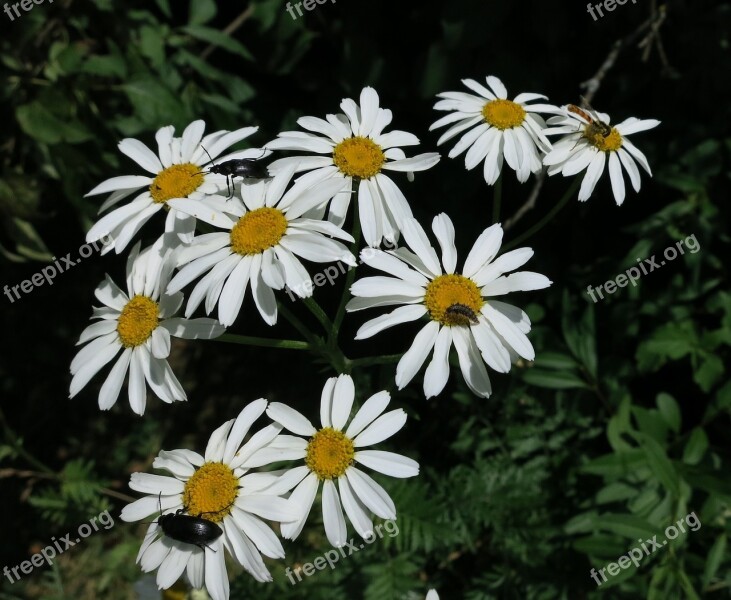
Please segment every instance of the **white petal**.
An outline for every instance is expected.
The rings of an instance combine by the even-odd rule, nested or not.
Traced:
[[[396,383],[399,389],[403,389],[413,378],[421,367],[434,345],[440,329],[439,323],[435,321],[431,321],[417,334],[412,345],[399,362],[397,366],[396,379]]]
[[[353,441],[354,447],[359,448],[377,444],[393,435],[402,429],[406,422],[407,416],[403,409],[396,409],[385,414],[379,417],[359,434]]]
[[[355,453],[355,460],[363,465],[386,475],[399,478],[406,478],[415,476],[419,474],[419,466],[417,462],[409,458],[396,453],[373,450],[363,450]]]
[[[324,480],[322,496],[322,508],[325,531],[329,542],[335,547],[340,547],[346,544],[347,538],[347,530],[338,494],[335,485],[332,480]]]
[[[299,435],[312,436],[317,431],[310,421],[300,413],[294,409],[284,404],[276,402],[272,402],[267,409],[267,415],[273,420],[284,426],[287,430]]]

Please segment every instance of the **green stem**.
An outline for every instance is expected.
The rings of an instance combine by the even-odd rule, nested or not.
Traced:
[[[218,341],[251,346],[303,350],[308,350],[312,349],[311,344],[307,342],[294,340],[286,340],[270,339],[232,334],[224,334],[215,339]]]
[[[56,475],[54,471],[30,454],[23,446],[22,440],[18,437],[7,421],[2,410],[0,408],[0,422],[2,424],[5,435],[10,444],[18,455],[23,457],[28,463],[32,465],[38,470],[44,473]]]
[[[351,266],[346,275],[346,279],[340,302],[330,332],[329,339],[331,343],[335,343],[338,337],[341,325],[345,315],[345,310],[349,297],[349,291],[354,281],[356,268]],[[361,226],[358,213],[358,195],[356,191],[353,204],[354,206],[353,217],[354,218],[352,236],[355,240],[351,246],[351,252],[357,259],[359,248],[361,241]]]
[[[502,173],[498,178],[494,186],[493,206],[492,217],[492,224],[498,223],[499,221],[501,209],[502,191],[502,186],[503,178]]]
[[[349,361],[351,367],[361,367],[385,364],[392,364],[398,362],[403,356],[403,354],[397,354],[395,355],[388,355],[355,359]]]
[[[332,331],[333,325],[326,313],[314,299],[313,297],[303,298],[304,304],[317,319],[328,333]]]
[[[283,302],[278,302],[278,309],[280,313],[309,343],[314,350],[318,348],[323,344],[320,340],[310,332],[308,328],[289,310]]]
[[[513,248],[539,231],[554,218],[559,211],[567,204],[581,184],[581,178],[576,178],[564,195],[544,217],[537,223],[502,248],[503,252]]]

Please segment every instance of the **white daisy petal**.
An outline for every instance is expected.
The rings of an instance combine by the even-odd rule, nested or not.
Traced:
[[[399,478],[406,478],[415,476],[419,474],[419,466],[417,462],[411,459],[396,453],[373,450],[360,450],[355,455],[355,460],[365,466],[386,475]]]

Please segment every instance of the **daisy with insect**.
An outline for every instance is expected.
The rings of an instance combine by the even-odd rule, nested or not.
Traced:
[[[496,258],[502,242],[503,230],[499,223],[487,228],[478,238],[466,259],[461,274],[456,273],[457,257],[454,226],[448,216],[442,213],[433,219],[432,228],[442,250],[441,263],[424,230],[415,219],[406,220],[404,228],[404,240],[411,250],[404,247],[391,251],[362,254],[363,263],[391,275],[368,277],[359,280],[350,288],[354,298],[347,306],[348,311],[398,305],[395,310],[365,323],[357,332],[356,339],[366,339],[390,327],[427,317],[429,321],[419,332],[397,366],[396,385],[402,390],[414,377],[433,350],[433,356],[426,370],[423,387],[426,398],[438,395],[446,385],[449,375],[449,353],[452,346],[456,349],[462,374],[471,391],[481,397],[490,397],[491,387],[485,364],[498,372],[507,373],[518,356],[533,361],[534,350],[526,335],[530,330],[530,319],[521,309],[493,298],[512,292],[536,290],[551,286],[551,281],[543,275],[525,271],[505,275],[525,264],[533,255],[533,249],[523,248],[510,251]]]
[[[548,135],[564,135],[543,159],[544,164],[548,166],[548,175],[554,175],[560,173],[567,178],[586,170],[578,196],[579,201],[586,201],[592,194],[608,162],[608,167],[613,195],[618,206],[624,202],[626,191],[622,170],[626,172],[635,191],[640,192],[641,182],[638,163],[651,177],[652,173],[645,155],[628,139],[630,135],[651,129],[659,125],[660,121],[653,119],[642,120],[631,117],[614,126],[610,125],[610,117],[605,113],[597,113],[589,108],[583,109],[573,105],[563,107],[564,113],[548,120],[549,128],[544,132]]]
[[[162,589],[171,587],[185,571],[193,588],[205,587],[213,600],[228,600],[229,584],[224,555],[224,549],[259,582],[273,581],[261,556],[284,558],[284,550],[276,534],[263,520],[285,523],[296,521],[300,515],[297,504],[263,490],[277,478],[264,472],[258,473],[250,470],[268,464],[260,452],[278,435],[282,428],[277,424],[271,424],[256,432],[242,445],[253,424],[267,409],[267,400],[259,399],[246,406],[236,418],[226,422],[213,433],[203,455],[190,450],[161,451],[152,464],[153,468],[166,470],[172,475],[132,474],[130,488],[147,495],[123,508],[121,518],[128,522],[141,521],[160,511],[162,515],[184,514],[202,517],[218,530],[218,536],[208,544],[185,543],[165,535],[158,518],[150,524],[137,558],[144,572],[157,571],[157,585]]]
[[[449,158],[455,158],[467,150],[465,161],[466,168],[471,171],[482,162],[484,179],[489,186],[495,184],[501,172],[504,159],[515,172],[520,182],[525,182],[531,173],[536,173],[542,168],[541,156],[551,150],[551,144],[545,135],[546,124],[540,113],[560,113],[556,106],[542,103],[530,104],[536,100],[547,100],[546,96],[534,93],[521,93],[510,101],[504,84],[496,76],[486,76],[487,87],[471,79],[463,79],[462,83],[478,95],[461,92],[444,92],[437,95],[442,99],[434,105],[435,110],[451,112],[431,125],[430,130],[451,125],[436,143],[440,145],[465,132],[449,154]]]
[[[278,480],[263,491],[277,495],[293,490],[288,499],[297,505],[301,513],[297,520],[282,525],[282,537],[294,540],[301,533],[318,491],[322,489],[322,511],[326,536],[333,546],[340,547],[347,543],[347,528],[343,511],[359,535],[365,539],[373,536],[373,525],[370,512],[383,519],[396,520],[395,505],[386,491],[360,468],[366,467],[392,477],[406,478],[418,475],[419,467],[415,461],[399,454],[384,451],[363,449],[384,441],[403,428],[407,417],[401,408],[384,413],[390,401],[390,393],[383,391],[371,396],[350,419],[355,396],[355,386],[349,374],[327,379],[321,395],[320,412],[321,428],[317,428],[301,413],[282,403],[270,403],[267,413],[271,418],[296,436],[281,435],[259,453],[261,457],[270,461],[304,459],[305,464],[281,472]]]
[[[158,152],[154,152],[139,140],[128,138],[119,142],[119,150],[138,164],[149,175],[128,175],[114,177],[103,182],[90,191],[86,196],[111,193],[99,210],[103,212],[117,205],[131,195],[136,194],[132,201],[114,209],[99,220],[87,233],[86,242],[94,242],[107,233],[114,237],[116,254],[124,250],[143,225],[155,214],[164,208],[168,211],[164,231],[176,233],[182,242],[190,242],[195,228],[195,218],[172,208],[168,201],[179,198],[187,198],[201,201],[227,188],[228,177],[205,168],[230,146],[252,135],[259,127],[246,127],[233,131],[219,131],[203,136],[206,122],[198,120],[187,126],[181,137],[174,137],[174,126],[162,127],[156,134]],[[235,152],[219,159],[218,164],[237,159],[254,159],[266,155],[267,151],[260,149],[249,149]],[[103,250],[102,255],[110,250],[110,246]]]
[[[307,132],[293,131],[283,132],[274,140],[266,144],[268,149],[306,152],[311,154],[276,160],[269,167],[272,172],[297,164],[297,172],[309,171],[296,181],[295,189],[303,189],[323,180],[334,178],[343,181],[343,189],[330,203],[328,219],[339,227],[344,223],[353,191],[358,190],[359,221],[366,243],[371,246],[378,246],[384,238],[392,242],[397,241],[404,219],[412,216],[410,207],[403,194],[386,172],[406,172],[411,178],[415,171],[428,170],[439,161],[439,153],[426,153],[407,158],[401,147],[420,144],[418,138],[411,133],[395,130],[383,133],[392,120],[392,111],[380,107],[378,93],[370,86],[362,90],[359,104],[349,98],[342,100],[341,107],[344,114],[327,114],[325,120],[314,117],[302,117],[297,122]]]
[[[218,303],[218,318],[225,327],[233,324],[239,313],[249,283],[259,313],[266,323],[273,325],[277,322],[277,304],[273,290],[281,290],[285,285],[301,296],[313,295],[309,274],[297,257],[320,263],[340,261],[355,266],[355,258],[344,245],[332,238],[353,242],[352,237],[330,222],[305,217],[309,211],[325,204],[343,188],[343,179],[327,179],[306,189],[295,186],[286,191],[297,165],[290,165],[277,173],[273,178],[240,187],[241,199],[237,197],[227,201],[220,197],[200,201],[193,198],[170,200],[171,207],[205,222],[222,231],[197,236],[189,246],[179,248],[175,257],[180,270],[167,288],[173,294],[206,272],[190,294],[185,313],[189,317],[205,298],[205,307],[208,315]]]
[[[70,394],[71,399],[108,363],[121,353],[100,390],[98,400],[100,410],[109,410],[116,402],[128,372],[128,395],[131,408],[138,415],[144,414],[148,384],[157,397],[168,403],[186,400],[186,394],[166,360],[170,352],[171,337],[191,339],[211,339],[219,336],[226,330],[221,324],[210,318],[190,319],[178,318],[174,316],[182,304],[183,295],[165,293],[172,266],[169,261],[171,251],[170,242],[162,235],[155,244],[140,252],[140,242],[134,246],[127,260],[126,293],[119,288],[108,275],[95,291],[95,296],[104,306],[94,309],[92,319],[97,320],[83,331],[76,345],[85,345],[72,360]]]

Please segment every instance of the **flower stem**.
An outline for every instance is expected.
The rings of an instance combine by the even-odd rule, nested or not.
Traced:
[[[355,359],[349,361],[351,367],[362,367],[376,365],[397,363],[403,356],[403,354],[397,354],[393,355],[388,355]]]
[[[317,319],[328,333],[332,330],[333,324],[325,312],[312,296],[303,299],[304,304]]]
[[[494,188],[493,204],[492,219],[492,224],[498,223],[500,218],[502,195],[502,191],[503,175],[501,174],[495,183]]]
[[[302,341],[292,340],[288,340],[270,339],[226,333],[215,339],[220,341],[237,344],[261,347],[266,347],[303,350],[310,350],[312,347],[310,343]]]
[[[503,246],[503,251],[510,250],[539,231],[554,218],[559,211],[566,205],[581,184],[581,178],[576,178],[564,195],[554,206],[541,220],[515,239]]]
[[[341,325],[345,315],[345,310],[349,297],[349,291],[353,283],[355,276],[356,267],[350,267],[346,275],[345,284],[335,318],[330,331],[329,340],[332,343],[336,343]],[[351,254],[357,257],[361,239],[361,226],[358,213],[358,193],[356,192],[354,197],[353,226],[352,236],[355,240],[351,246]]]

